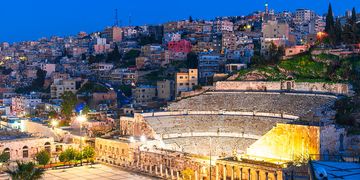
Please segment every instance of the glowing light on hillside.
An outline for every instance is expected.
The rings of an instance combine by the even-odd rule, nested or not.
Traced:
[[[325,32],[318,32],[317,35],[317,39],[321,41],[329,35]]]

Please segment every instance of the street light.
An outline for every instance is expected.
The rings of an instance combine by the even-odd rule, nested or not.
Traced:
[[[80,115],[76,117],[76,119],[79,123],[80,131],[80,144],[81,160],[81,167],[82,165],[82,158],[83,154],[82,149],[82,123],[87,121],[87,120],[86,116],[82,115]]]
[[[51,123],[53,129],[59,125],[59,121],[57,120],[52,120]]]
[[[142,142],[146,142],[147,139],[145,135],[142,135],[140,138],[141,143]]]
[[[132,135],[129,139],[130,143],[134,143],[135,141],[135,140],[133,136]]]

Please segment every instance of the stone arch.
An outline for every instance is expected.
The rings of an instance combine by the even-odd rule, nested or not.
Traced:
[[[10,148],[5,148],[3,151],[4,154],[8,154],[8,158],[9,156],[11,158],[10,154],[11,156],[10,152]]]
[[[23,158],[28,158],[29,156],[29,150],[28,146],[24,146],[22,149]]]
[[[49,153],[51,153],[51,143],[49,142],[47,142],[43,145],[45,146],[45,150]]]

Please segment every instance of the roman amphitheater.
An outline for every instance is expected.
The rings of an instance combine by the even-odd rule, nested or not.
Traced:
[[[323,153],[336,153],[344,148],[344,129],[337,127],[334,123],[334,114],[333,105],[339,97],[351,94],[350,88],[344,84],[335,84],[280,82],[276,83],[270,82],[218,82],[214,89],[192,97],[187,97],[171,103],[161,112],[143,113],[135,114],[133,118],[125,117],[120,120],[120,130],[122,135],[137,137],[146,136],[147,141],[139,146],[140,156],[133,161],[145,171],[164,173],[172,174],[180,171],[187,167],[193,167],[196,173],[195,178],[207,179],[211,176],[224,179],[249,179],[253,178],[266,179],[277,179],[283,177],[285,163],[299,161],[306,161],[311,155]],[[178,163],[174,159],[167,161],[165,157],[175,153],[174,158],[191,157]],[[188,161],[196,161],[195,166],[183,165]],[[210,166],[216,166],[212,172]],[[203,157],[198,160],[194,157]]]

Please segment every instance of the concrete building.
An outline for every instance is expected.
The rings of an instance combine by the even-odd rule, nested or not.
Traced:
[[[93,46],[95,54],[100,54],[108,52],[110,49],[110,44],[107,44],[107,42],[106,38],[102,38],[98,37],[96,39],[96,44]]]
[[[156,99],[156,86],[146,85],[141,85],[132,90],[132,95],[136,103],[141,103],[139,104],[150,102],[154,100],[155,97]]]
[[[158,99],[162,99],[168,101],[173,100],[175,95],[175,85],[174,81],[170,80],[164,80],[162,81],[157,81],[157,85]]]
[[[60,99],[63,94],[67,91],[72,92],[75,94],[77,91],[76,86],[76,82],[75,80],[71,80],[55,79],[53,83],[50,87],[50,90],[51,98],[58,99]]]
[[[182,72],[176,73],[176,83],[175,81],[176,87],[176,95],[178,95],[181,93],[179,92],[184,92],[193,90],[193,87],[197,85],[198,85],[198,69],[188,69],[187,72]]]
[[[284,23],[276,21],[269,21],[265,23],[263,23],[262,28],[262,33],[263,35],[261,39],[261,52],[265,55],[271,43],[273,43],[277,46],[285,46],[289,39],[290,35],[289,33],[290,33],[289,25],[286,23]]]
[[[231,21],[227,20],[216,20],[218,21],[214,22],[213,31],[217,33],[219,33],[225,31],[231,32],[235,29],[233,29],[234,27],[233,23]]]
[[[24,133],[15,132],[11,131],[0,131],[0,152],[4,153],[9,154],[10,160],[11,161],[32,161],[35,157],[36,154],[42,150],[46,150],[47,151],[51,154],[56,151],[55,150],[54,140],[53,138],[43,137],[33,137],[28,135]]]
[[[165,45],[170,42],[173,41],[180,41],[181,39],[181,34],[179,33],[166,33],[163,38],[163,44],[165,44]]]
[[[298,54],[303,53],[307,51],[308,51],[309,47],[304,45],[300,46],[294,46],[286,48],[285,49],[285,57],[293,56]]]
[[[47,63],[45,64],[41,64],[41,69],[45,71],[46,71],[46,77],[50,77],[53,72],[55,72],[56,64],[51,64]]]
[[[220,66],[222,63],[222,59],[220,55],[218,54],[211,54],[206,53],[199,55],[199,61],[198,65],[199,71],[199,79],[200,79],[205,82],[204,79],[212,77],[214,74],[220,72]]]
[[[98,72],[104,71],[108,71],[113,70],[111,69],[115,66],[113,64],[109,63],[95,63],[91,65],[91,69],[94,71],[100,71]]]
[[[316,17],[316,15],[314,11],[307,9],[297,9],[295,13],[294,23],[295,22],[297,24],[304,24],[308,23]]]
[[[178,52],[187,53],[191,52],[191,48],[192,48],[191,42],[190,42],[186,40],[181,40],[179,41],[170,41],[168,44],[168,48],[170,51],[180,53]]]
[[[102,36],[104,38],[106,38],[107,42],[121,42],[123,37],[123,32],[121,28],[116,26],[112,26],[114,27],[108,27],[103,31]]]
[[[37,105],[41,103],[42,101],[41,99],[35,96],[31,95],[28,95],[24,96],[18,96],[12,97],[12,104],[11,111],[12,109],[12,114],[20,117],[28,115],[34,113]]]
[[[242,69],[246,69],[247,68],[247,64],[242,64],[238,63],[234,64],[236,63],[232,63],[230,64],[226,64],[225,66],[225,70],[227,73],[231,73],[235,71],[238,71]]]

